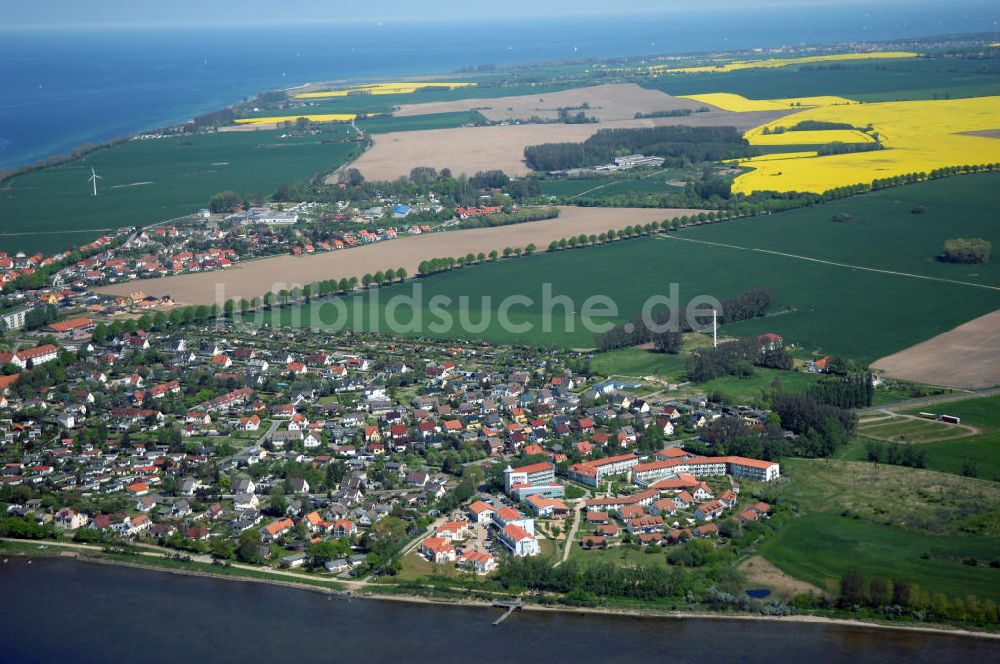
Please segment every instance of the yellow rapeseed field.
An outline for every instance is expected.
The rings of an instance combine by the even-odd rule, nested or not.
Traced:
[[[673,68],[666,65],[656,66],[648,68],[651,73],[676,74],[703,73],[721,73],[744,69],[759,68],[773,68],[820,62],[883,59],[913,58],[918,57],[919,53],[911,52],[888,51],[882,52],[835,54],[786,58],[775,58],[752,61],[737,61],[715,65]]]
[[[815,107],[836,105],[855,104],[859,102],[836,96],[823,96],[762,100],[749,99],[737,94],[725,93],[709,93],[692,95],[682,97],[706,104],[712,105],[727,111],[738,112],[771,111],[787,110],[803,107]]]
[[[376,95],[399,94],[409,94],[421,89],[432,87],[444,87],[451,89],[474,86],[476,82],[396,82],[392,83],[378,83],[358,85],[335,90],[304,93],[293,95],[297,99],[315,99],[347,96],[351,94],[367,94]]]
[[[743,135],[751,145],[766,146],[805,145],[819,145],[833,142],[850,143],[861,143],[874,142],[874,138],[866,133],[855,130],[824,130],[786,131],[782,133],[772,133],[768,134],[762,133],[763,128],[757,128],[761,130],[752,130]]]
[[[809,109],[780,119],[747,132],[752,136],[761,136],[764,127],[792,126],[805,120],[847,123],[857,127],[872,126],[870,133],[876,136],[886,149],[856,153],[775,160],[758,157],[740,161],[740,165],[755,169],[736,178],[732,191],[746,193],[760,190],[822,192],[838,187],[870,182],[878,179],[954,166],[1000,163],[1000,139],[966,135],[965,132],[1000,129],[1000,96],[952,100],[931,100],[839,105]]]
[[[301,115],[278,116],[245,118],[236,119],[234,123],[251,125],[276,123],[285,122],[293,122],[299,118],[304,118],[310,121],[319,123],[330,122],[348,122],[357,118],[356,114],[303,114]]]

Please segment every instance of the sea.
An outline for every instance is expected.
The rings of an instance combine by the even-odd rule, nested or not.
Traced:
[[[142,663],[147,662],[302,662],[432,662],[529,663],[592,662],[800,664],[904,662],[908,664],[997,661],[998,640],[974,637],[826,624],[746,620],[645,618],[553,612],[518,611],[497,627],[492,624],[501,611],[488,608],[407,603],[333,596],[301,589],[109,566],[66,559],[11,558],[0,565],[0,635],[0,662]]]
[[[24,31],[4,26],[0,16],[0,169],[35,161],[81,145],[180,122],[263,91],[317,81],[358,80],[427,73],[446,73],[465,67],[588,58],[685,53],[890,39],[969,32],[997,32],[1000,4],[983,0],[924,0],[869,3],[771,3],[762,8],[756,3],[728,3],[725,9],[688,9],[641,15],[504,20],[474,23],[442,21],[402,24],[393,21],[295,26]]]

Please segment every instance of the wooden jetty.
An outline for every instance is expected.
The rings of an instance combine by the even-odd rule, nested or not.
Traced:
[[[496,600],[492,603],[494,607],[506,609],[505,612],[492,623],[495,626],[499,625],[515,611],[522,609],[523,603],[521,599],[515,600]]]

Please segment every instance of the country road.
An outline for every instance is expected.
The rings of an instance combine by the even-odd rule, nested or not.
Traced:
[[[857,415],[869,415],[876,414],[887,410],[910,409],[968,399],[989,397],[1000,395],[1000,387],[995,387],[965,392],[961,391],[898,402],[856,410]]]

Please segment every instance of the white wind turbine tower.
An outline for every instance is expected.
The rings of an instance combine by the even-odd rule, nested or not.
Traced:
[[[93,196],[97,196],[97,179],[103,179],[102,176],[98,176],[92,166],[92,174],[88,181],[92,183],[93,187]]]

